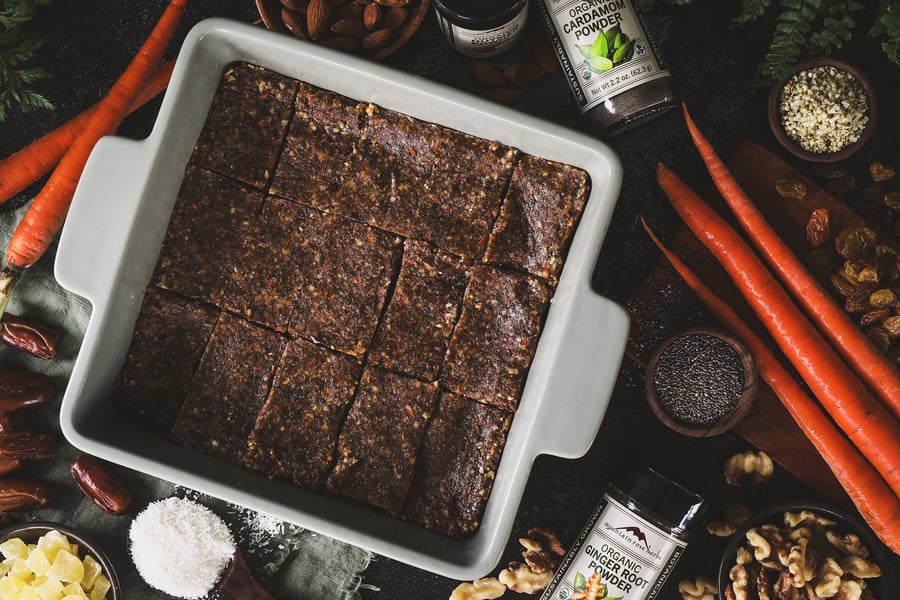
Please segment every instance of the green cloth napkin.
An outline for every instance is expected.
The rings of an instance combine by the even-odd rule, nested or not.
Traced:
[[[368,552],[235,505],[126,469],[120,471],[135,494],[137,512],[152,501],[174,495],[191,498],[209,507],[228,523],[252,570],[276,598],[295,600],[341,600],[356,597],[363,572],[372,556]],[[167,597],[147,586],[138,574],[127,552],[128,527],[134,515],[112,516],[100,510],[80,492],[69,474],[68,466],[78,451],[64,440],[56,458],[29,463],[18,476],[38,477],[54,488],[54,499],[42,509],[12,515],[15,521],[49,520],[66,524],[98,543],[106,552],[116,567],[125,598],[129,600],[161,599]],[[37,359],[0,344],[0,366],[10,369],[39,371],[51,376],[61,396],[72,370],[91,311],[89,303],[61,288],[53,278],[54,247],[43,258],[26,272],[17,285],[8,308],[10,313],[44,323],[62,333],[58,356],[48,361]],[[63,439],[59,429],[57,400],[55,405],[39,409],[28,414],[30,424],[40,429],[54,431]],[[0,238],[5,248],[12,231],[26,209],[0,213]]]

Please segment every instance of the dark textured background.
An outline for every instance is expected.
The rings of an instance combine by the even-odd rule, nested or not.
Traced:
[[[663,428],[645,405],[641,369],[625,359],[601,432],[587,456],[575,461],[541,456],[535,463],[503,563],[520,558],[517,538],[535,525],[556,529],[566,543],[572,541],[604,490],[607,480],[625,456],[639,452],[675,479],[712,499],[714,512],[737,500],[757,509],[773,501],[810,497],[814,494],[780,469],[768,487],[749,489],[728,488],[721,475],[723,462],[731,453],[748,450],[748,444],[732,433],[705,440],[686,439]],[[764,116],[767,89],[753,84],[754,71],[764,55],[772,23],[769,19],[734,31],[728,26],[740,3],[697,0],[694,6],[669,8],[662,47],[677,90],[720,153],[726,157],[747,135],[776,150]],[[56,1],[51,8],[41,8],[33,26],[48,39],[37,60],[53,73],[53,78],[39,87],[58,107],[54,112],[13,113],[0,127],[0,156],[5,156],[99,100],[133,55],[154,23],[164,3],[117,0]],[[598,292],[624,303],[658,256],[637,223],[637,215],[644,215],[664,238],[676,230],[679,221],[654,182],[654,163],[664,161],[698,190],[710,185],[678,112],[672,112],[609,141],[624,164],[624,184],[594,278]],[[861,27],[850,47],[837,54],[861,66],[872,79],[883,110],[873,141],[846,165],[861,177],[871,159],[900,165],[900,131],[896,107],[900,105],[900,67],[890,65]],[[445,47],[431,14],[412,42],[386,62],[403,69],[474,92],[470,60]],[[364,598],[446,598],[457,583],[380,557],[365,572],[365,583],[382,591],[363,591]],[[546,79],[529,89],[518,107],[524,111],[580,129],[583,124],[562,78]],[[703,534],[692,544],[662,596],[678,599],[674,583],[680,577],[716,573],[724,542]],[[188,28],[204,17],[221,16],[251,23],[259,18],[251,0],[194,0],[169,55],[173,55]],[[120,129],[122,136],[143,137],[150,131],[158,105],[158,99],[131,116]],[[34,194],[33,188],[6,206],[20,205]],[[900,582],[887,597],[900,597]],[[521,49],[495,61],[513,60]],[[886,568],[893,572],[900,564],[896,559]],[[806,173],[810,166],[790,161]]]

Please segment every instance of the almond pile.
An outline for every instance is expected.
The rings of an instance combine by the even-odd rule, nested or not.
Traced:
[[[561,75],[561,69],[549,41],[542,38],[544,32],[540,31],[536,33],[529,32],[522,44],[530,45],[530,61],[515,62],[504,65],[481,61],[473,63],[472,74],[479,87],[481,96],[502,104],[509,105],[515,104],[522,96],[528,87],[542,79],[545,75],[556,76]]]
[[[315,41],[329,47],[345,51],[363,53],[376,51],[386,46],[399,35],[401,28],[409,21],[410,4],[416,0],[281,0],[281,19],[287,29],[296,37]]]

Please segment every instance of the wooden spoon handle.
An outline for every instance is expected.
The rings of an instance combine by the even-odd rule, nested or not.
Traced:
[[[230,565],[211,596],[215,600],[275,600],[254,577],[241,550],[238,548]]]

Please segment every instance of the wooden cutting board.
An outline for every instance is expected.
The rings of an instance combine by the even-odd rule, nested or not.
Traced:
[[[786,243],[802,258],[810,251],[805,235],[805,227],[812,209],[823,207],[830,211],[833,233],[863,219],[779,158],[752,140],[744,140],[727,163],[736,179]],[[765,451],[779,464],[824,497],[846,506],[850,501],[827,466],[768,386],[761,381],[758,396],[751,411],[733,430],[754,446]],[[680,330],[693,325],[717,325],[662,256],[627,303],[632,324],[626,354],[642,366],[660,343]],[[713,257],[686,227],[682,227],[667,244],[703,278],[706,284],[738,311],[750,326],[768,340],[764,329]],[[776,191],[775,182],[782,179],[792,179],[803,183],[807,191],[803,200],[785,199]],[[708,198],[724,217],[728,212],[718,194],[707,194]]]

